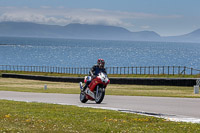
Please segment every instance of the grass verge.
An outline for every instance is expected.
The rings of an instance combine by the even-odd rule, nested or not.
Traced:
[[[106,90],[106,95],[117,95],[138,96],[147,96],[168,97],[183,97],[200,98],[200,94],[194,94],[193,89],[193,87],[187,87],[167,86],[154,86],[134,85],[125,85],[109,84]],[[13,78],[0,78],[0,90],[11,91],[33,92],[44,93],[54,93],[75,94],[79,94],[80,92],[78,83],[57,82],[40,81],[34,80],[17,79]],[[44,90],[44,85],[46,84],[47,86],[47,90]]]
[[[102,133],[109,132],[200,132],[200,124],[196,124],[180,122],[173,122],[158,118],[139,115],[107,110],[87,108],[81,108],[74,106],[54,105],[52,104],[34,103],[16,102],[12,101],[0,100],[0,108],[1,106],[0,115],[0,132],[104,132]]]

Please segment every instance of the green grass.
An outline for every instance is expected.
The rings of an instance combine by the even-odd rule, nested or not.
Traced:
[[[193,87],[187,87],[165,86],[156,86],[134,85],[119,85],[109,84],[107,89],[106,92],[107,95],[118,95],[139,96],[149,96],[170,97],[185,97],[200,98],[200,94],[193,94]],[[32,80],[14,79],[5,79],[0,77],[0,90],[15,91],[32,92],[53,93],[77,94],[81,93],[80,92],[78,83],[68,83],[54,82],[36,81]],[[179,78],[177,77],[186,78],[195,78],[200,77],[200,75],[108,75],[111,77],[154,77],[163,78],[161,77],[170,78]],[[61,74],[55,73],[25,72],[2,71],[1,72],[0,70],[0,74],[5,73],[27,74],[36,75],[52,76],[77,77],[83,77],[86,75],[79,75]],[[44,84],[47,84],[48,88],[47,90],[44,90]]]
[[[79,88],[79,84],[72,83],[58,82],[49,82],[45,81],[31,80],[20,79],[10,78],[0,78],[0,90],[13,91],[30,92],[48,93],[57,93],[74,94],[78,94],[80,90]],[[46,84],[47,86],[47,90],[44,90],[44,85]]]
[[[98,109],[86,108],[81,108],[74,106],[69,106],[49,104],[37,103],[31,103],[8,101],[4,100],[0,100],[0,108],[1,106],[0,115],[0,132],[103,132],[101,133],[110,132],[170,132],[178,132],[182,133],[183,132],[187,133],[188,132],[200,132],[200,124],[196,124],[180,122],[173,122],[158,118],[139,115],[114,111]]]
[[[169,75],[165,74],[155,75],[151,74],[153,75],[143,75],[137,74],[139,75],[133,74],[124,74],[126,75],[122,74],[121,75],[119,74],[111,74],[107,76],[112,77],[131,77],[146,78],[154,77],[159,78],[200,78],[200,74],[194,75],[177,75],[179,74],[173,75]],[[68,74],[56,73],[52,73],[36,72],[28,72],[12,71],[0,71],[0,77],[2,73],[10,73],[21,74],[36,75],[51,76],[67,77],[83,77],[87,75],[73,74]]]
[[[111,95],[118,95],[135,96],[146,96],[163,97],[177,97],[194,98],[200,98],[200,94],[194,94],[193,89],[193,87],[185,87],[167,86],[153,86],[135,85],[110,85],[112,86],[108,89],[106,94]]]
[[[107,87],[106,91],[106,95],[117,95],[138,96],[147,96],[168,97],[183,97],[200,98],[200,94],[194,94],[193,91],[193,87],[186,87],[166,86],[154,86],[134,85],[127,85],[109,84]],[[31,92],[46,93],[55,93],[74,94],[78,94],[80,93],[79,84],[77,83],[57,82],[40,81],[36,80],[14,79],[16,78],[0,78],[0,90],[11,91]],[[44,85],[46,84],[47,86],[47,90],[44,90]]]

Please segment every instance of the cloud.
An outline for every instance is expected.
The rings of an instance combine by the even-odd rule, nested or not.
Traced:
[[[46,9],[50,9],[52,7],[48,6],[41,6],[40,8]]]
[[[62,18],[58,18],[49,16],[41,15],[42,14],[26,13],[5,13],[0,16],[0,21],[7,21],[22,22],[33,22],[37,23],[50,24],[57,24],[68,23],[68,21]]]
[[[149,29],[151,27],[147,25],[145,25],[140,27],[143,29]]]
[[[116,26],[127,27],[134,27],[134,25],[133,21],[137,19],[150,19],[167,18],[167,19],[171,18],[171,19],[180,17],[182,17],[177,15],[167,16],[161,16],[156,14],[140,13],[131,12],[113,11],[98,9],[68,9],[63,7],[53,8],[52,8],[48,6],[42,6],[39,8],[31,8],[25,7],[21,8],[13,7],[0,7],[0,21],[15,21],[32,22],[46,24],[66,25],[70,23],[94,24],[99,24]]]

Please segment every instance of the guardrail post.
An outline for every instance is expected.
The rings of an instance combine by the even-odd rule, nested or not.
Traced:
[[[153,67],[153,76],[154,74],[154,65]]]
[[[129,73],[129,66],[128,68],[128,75]]]
[[[186,72],[186,67],[184,65],[184,76],[186,73],[185,70]]]
[[[170,74],[169,70],[170,68],[168,65],[168,76]]]
[[[165,74],[165,69],[164,71],[165,67],[163,65],[163,74]]]
[[[133,67],[131,68],[132,70],[132,75],[133,73]]]
[[[137,74],[137,66],[136,68],[136,76]]]
[[[180,66],[178,66],[178,73],[180,76]]]
[[[191,68],[191,75],[193,75],[193,68]]]

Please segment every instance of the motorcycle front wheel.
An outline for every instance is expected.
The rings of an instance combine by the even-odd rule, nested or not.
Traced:
[[[97,89],[95,95],[95,101],[98,105],[99,104],[103,101],[105,94],[105,89],[100,87],[100,88]]]
[[[83,92],[81,92],[80,95],[80,101],[83,103],[85,103],[89,100],[87,99],[86,98],[86,94]]]

